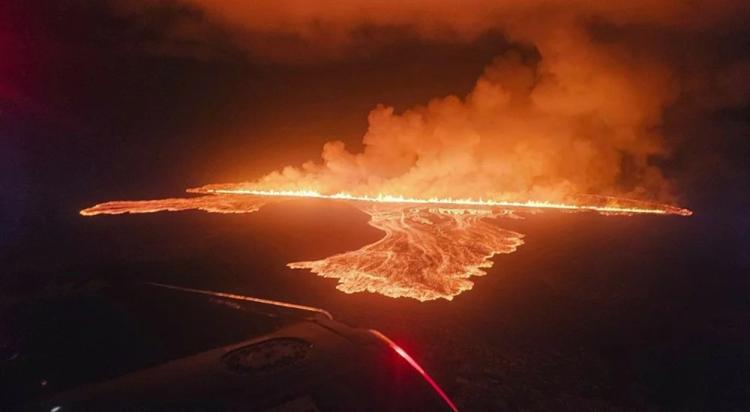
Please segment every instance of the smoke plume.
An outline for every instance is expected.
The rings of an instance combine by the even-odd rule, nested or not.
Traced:
[[[438,196],[560,200],[581,193],[669,200],[673,192],[657,163],[670,154],[670,146],[661,132],[665,108],[695,91],[705,94],[706,85],[725,77],[748,79],[748,62],[733,63],[718,70],[711,61],[712,36],[718,31],[729,32],[742,23],[748,8],[740,2],[727,1],[713,2],[707,8],[698,3],[675,1],[596,2],[541,0],[527,2],[505,1],[382,1],[378,2],[300,1],[249,2],[190,0],[184,3],[205,14],[206,18],[234,33],[238,42],[255,55],[277,58],[342,55],[377,43],[378,28],[396,28],[428,40],[468,42],[487,31],[501,31],[516,47],[504,51],[486,67],[468,95],[441,97],[399,113],[385,103],[371,110],[361,152],[348,149],[341,140],[325,143],[320,160],[284,168],[240,186],[282,190],[307,189],[358,194],[382,193],[424,197]],[[744,100],[733,86],[725,87],[726,92],[711,93],[717,102]],[[684,71],[685,65],[701,68],[692,73]],[[673,43],[694,40],[694,47]]]

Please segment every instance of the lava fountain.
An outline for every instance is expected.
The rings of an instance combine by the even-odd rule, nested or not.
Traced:
[[[343,193],[328,195],[313,191],[279,191],[257,190],[220,185],[188,190],[203,195],[190,198],[173,198],[158,200],[105,202],[83,210],[80,215],[89,216],[104,214],[149,213],[165,211],[200,210],[212,213],[254,213],[269,202],[300,198],[314,198],[349,202],[370,217],[369,224],[385,233],[384,237],[357,250],[349,251],[318,260],[289,263],[289,267],[295,269],[307,269],[320,276],[339,279],[337,289],[347,293],[372,292],[391,297],[407,297],[425,301],[442,298],[449,300],[474,286],[469,277],[485,275],[485,269],[491,267],[493,255],[512,253],[523,243],[522,234],[500,228],[496,222],[502,218],[522,218],[520,213],[553,210],[625,215],[647,214],[688,216],[693,213],[686,209],[662,204],[604,197],[585,197],[586,202],[556,203],[552,202],[438,198],[428,199],[388,195],[360,196]]]

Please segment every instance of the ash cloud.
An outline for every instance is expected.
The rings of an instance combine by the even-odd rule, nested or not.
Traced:
[[[678,102],[693,107],[686,112],[697,112],[746,103],[750,73],[749,60],[716,50],[747,22],[748,6],[740,1],[698,2],[666,1],[637,1],[620,4],[542,0],[527,2],[504,1],[312,2],[293,0],[249,3],[187,0],[179,4],[199,11],[205,18],[232,33],[236,42],[257,58],[299,61],[331,58],[384,46],[375,28],[395,28],[430,41],[470,42],[487,31],[501,31],[518,47],[504,52],[488,65],[469,95],[441,97],[400,113],[385,104],[372,109],[362,151],[351,151],[336,139],[324,145],[320,160],[278,170],[245,185],[262,189],[315,189],[325,192],[345,191],[358,194],[389,193],[420,196],[489,197],[509,199],[562,199],[580,193],[612,195],[672,201],[674,190],[658,164],[674,150],[662,132],[665,110]]]

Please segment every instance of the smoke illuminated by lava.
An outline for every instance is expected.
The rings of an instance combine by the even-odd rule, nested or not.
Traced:
[[[492,266],[491,258],[496,254],[513,253],[522,243],[522,234],[497,227],[497,218],[519,218],[518,213],[551,210],[627,215],[650,214],[690,216],[692,211],[672,206],[628,200],[605,198],[590,198],[589,203],[561,204],[546,202],[509,202],[489,200],[455,199],[424,199],[395,196],[355,196],[343,193],[327,195],[312,191],[287,192],[251,190],[230,185],[219,185],[193,189],[189,191],[206,194],[192,198],[176,198],[140,201],[116,201],[99,204],[79,212],[85,216],[105,214],[146,213],[164,211],[201,210],[214,213],[253,213],[271,201],[299,198],[314,198],[349,202],[371,217],[369,224],[383,231],[386,235],[376,242],[356,250],[313,261],[289,263],[289,268],[308,269],[321,276],[339,279],[338,289],[347,293],[369,291],[391,297],[408,297],[424,301],[442,298],[450,300],[455,296],[474,287],[469,277],[485,275],[484,269]]]

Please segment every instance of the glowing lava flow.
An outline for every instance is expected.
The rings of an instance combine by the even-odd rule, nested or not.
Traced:
[[[499,228],[485,219],[497,215],[493,213],[476,213],[470,210],[450,209],[436,209],[372,204],[360,209],[371,216],[370,225],[386,232],[385,237],[358,250],[343,253],[320,260],[290,263],[289,267],[297,269],[307,269],[324,277],[339,278],[337,289],[349,293],[368,291],[382,294],[391,297],[409,297],[422,301],[444,298],[449,300],[464,291],[471,289],[474,284],[467,278],[487,274],[481,269],[492,267],[491,257],[500,253],[512,253],[523,243],[521,234]]]
[[[244,195],[266,197],[299,198],[315,198],[337,200],[346,200],[373,203],[388,203],[412,205],[447,205],[467,207],[485,207],[547,209],[575,211],[592,211],[601,213],[622,214],[648,214],[667,215],[671,214],[686,216],[693,215],[691,210],[663,204],[617,198],[588,196],[590,202],[593,198],[596,203],[561,203],[542,201],[514,201],[471,199],[435,198],[419,198],[380,194],[375,196],[359,195],[354,195],[346,193],[325,194],[310,190],[284,191],[235,188],[214,188],[208,186],[200,188],[189,189],[188,192],[196,193],[230,195]]]
[[[99,204],[79,212],[85,216],[105,214],[146,213],[165,211],[200,210],[215,213],[254,213],[269,202],[292,198],[314,198],[349,201],[371,217],[369,224],[383,231],[386,235],[376,242],[360,248],[318,260],[289,263],[289,268],[308,269],[320,276],[339,279],[337,289],[349,293],[368,291],[391,297],[408,297],[423,301],[443,298],[449,300],[474,286],[469,277],[485,275],[485,269],[492,266],[493,255],[512,253],[523,243],[521,234],[499,228],[495,221],[500,217],[519,218],[512,210],[524,211],[556,210],[563,211],[591,211],[603,214],[649,214],[690,216],[691,211],[673,206],[604,197],[589,197],[579,203],[522,202],[463,199],[425,199],[396,196],[357,196],[344,193],[326,195],[313,191],[269,191],[221,186],[208,186],[188,191],[205,195],[196,197],[138,201],[116,201]]]
[[[201,210],[213,213],[251,213],[257,211],[268,202],[260,198],[254,198],[246,196],[229,195],[219,196],[210,195],[191,198],[173,198],[154,200],[126,201],[112,201],[96,205],[80,211],[82,216],[92,216],[102,214],[116,215],[130,213],[136,214],[143,213],[152,213],[165,211]]]

